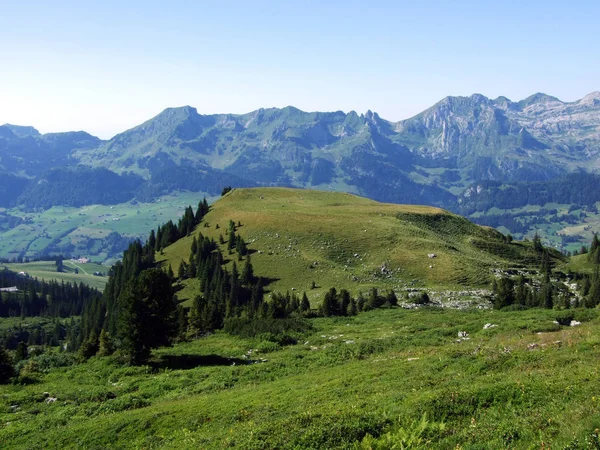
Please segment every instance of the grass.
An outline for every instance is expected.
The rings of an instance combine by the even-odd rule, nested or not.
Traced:
[[[563,448],[577,439],[583,444],[600,424],[600,397],[597,387],[599,347],[597,311],[576,311],[576,316],[590,320],[578,327],[558,327],[553,322],[556,311],[534,310],[516,312],[394,309],[370,311],[353,318],[313,319],[313,327],[295,346],[267,348],[258,338],[243,339],[222,333],[157,351],[150,366],[123,367],[109,358],[95,358],[84,364],[31,373],[32,384],[0,387],[0,431],[4,449],[23,448],[350,448],[362,441],[367,433],[377,438],[389,432],[393,437],[412,430],[423,416],[432,424],[445,424],[435,433],[424,436],[423,448]],[[259,349],[250,358],[266,361],[248,365],[242,356],[250,349]],[[470,339],[457,343],[458,331],[468,331]],[[45,403],[46,396],[56,397],[56,402]],[[492,323],[498,326],[483,330],[485,323]]]
[[[529,264],[535,257],[530,246],[522,243],[505,244],[499,232],[476,226],[461,217],[436,208],[420,206],[384,204],[349,194],[278,188],[256,189],[236,189],[214,203],[202,224],[194,231],[218,240],[221,233],[226,240],[229,220],[242,223],[237,232],[248,242],[255,273],[274,278],[268,289],[279,291],[307,291],[311,301],[321,298],[324,292],[332,286],[347,289],[354,293],[374,287],[400,290],[417,287],[454,288],[488,286],[492,268]],[[175,274],[182,260],[187,261],[193,236],[187,236],[166,249],[156,259],[165,265],[171,264]],[[183,299],[191,299],[197,290],[193,280],[184,282],[184,289],[177,294]],[[234,254],[229,257],[232,262],[238,257]],[[427,257],[432,253],[437,256],[433,260]],[[310,289],[314,280],[317,289]]]
[[[564,265],[563,270],[567,271],[570,270],[574,272],[578,272],[582,273],[593,274],[594,272],[595,266],[592,262],[588,261],[589,254],[584,254],[582,255],[576,255],[571,257],[568,263]]]
[[[103,265],[92,263],[82,264],[69,260],[64,260],[63,266],[64,272],[56,272],[56,266],[54,261],[38,261],[26,263],[12,263],[0,264],[0,268],[6,267],[10,270],[18,273],[22,271],[27,272],[31,277],[46,281],[57,280],[59,281],[83,283],[102,291],[108,279],[107,274],[109,267]],[[101,272],[104,276],[94,276],[93,272]],[[74,273],[76,268],[79,273]]]

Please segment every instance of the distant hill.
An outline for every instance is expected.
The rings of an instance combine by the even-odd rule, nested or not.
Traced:
[[[229,221],[240,222],[236,232],[248,243],[255,272],[259,275],[274,278],[268,289],[280,291],[291,290],[310,291],[313,281],[317,287],[316,293],[332,286],[349,289],[354,292],[374,286],[387,286],[394,289],[428,286],[442,287],[489,286],[493,268],[537,266],[539,257],[530,244],[507,242],[503,235],[494,230],[476,225],[461,217],[438,208],[380,203],[350,194],[281,188],[258,188],[254,189],[235,189],[214,203],[195,233],[214,238],[218,243],[220,234],[226,241]],[[157,258],[166,267],[170,265],[176,274],[181,261],[188,261],[193,234],[165,248]],[[179,298],[191,298],[198,287],[198,280],[186,280],[186,286]],[[227,254],[226,243],[221,248]],[[235,253],[231,258],[230,265],[235,259]]]

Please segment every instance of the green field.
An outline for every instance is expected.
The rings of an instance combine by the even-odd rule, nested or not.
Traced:
[[[507,209],[492,208],[485,212],[477,212],[467,218],[477,221],[488,216],[518,216],[517,221],[527,224],[527,231],[523,233],[509,230],[504,227],[497,228],[504,233],[511,233],[517,239],[532,239],[536,232],[540,235],[544,244],[562,251],[579,251],[582,246],[589,246],[594,234],[600,230],[600,215],[597,211],[600,204],[593,205],[593,207],[580,207],[574,210],[571,204],[547,203],[543,205],[528,205],[521,208]],[[555,214],[544,214],[539,211],[557,210]]]
[[[242,224],[237,231],[248,244],[252,252],[251,259],[256,274],[269,277],[274,281],[267,288],[276,291],[306,291],[311,301],[321,298],[329,287],[345,288],[354,293],[374,287],[402,290],[421,287],[448,289],[489,287],[493,268],[522,266],[538,261],[529,243],[505,243],[501,234],[488,228],[479,227],[458,216],[436,208],[419,206],[384,204],[350,194],[277,188],[255,189],[235,189],[215,203],[195,232],[219,240],[219,234],[226,239],[229,220]],[[169,263],[176,274],[182,260],[188,261],[193,236],[187,236],[166,249],[156,258],[165,268]],[[199,288],[198,280],[185,280],[178,295],[180,299],[193,298]],[[230,258],[230,266],[237,257],[234,253]],[[227,254],[226,243],[220,247]],[[311,289],[313,281],[318,288]]]
[[[594,430],[600,426],[600,393],[596,382],[600,355],[597,310],[574,311],[575,317],[585,322],[579,327],[561,327],[552,322],[556,311],[536,310],[513,312],[426,309],[411,311],[396,309],[370,311],[351,318],[311,320],[312,330],[295,335],[299,343],[283,347],[265,338],[239,338],[222,333],[157,351],[149,366],[125,367],[110,358],[92,358],[88,363],[62,368],[46,368],[70,362],[68,354],[40,357],[27,369],[29,384],[0,386],[0,435],[3,449],[40,448],[168,448],[177,449],[220,448],[268,449],[275,448],[506,448],[519,449],[542,448],[570,448],[593,449],[599,442]],[[457,343],[458,331],[467,331],[469,339]],[[378,447],[365,434],[369,433],[383,443]],[[424,416],[429,424],[423,431],[418,424]],[[484,330],[486,322],[497,326]],[[57,400],[47,404],[48,396]]]
[[[5,267],[14,272],[25,272],[31,277],[46,281],[55,280],[69,282],[83,283],[100,290],[103,290],[108,278],[107,274],[110,268],[106,266],[94,263],[81,264],[75,261],[68,260],[64,260],[63,265],[63,272],[57,272],[57,268],[54,261],[40,261],[25,263],[12,263],[0,264],[0,269]],[[103,274],[102,276],[98,276],[92,275],[96,272]],[[74,273],[77,268],[78,273]]]
[[[151,203],[130,202],[113,206],[105,205],[91,205],[78,208],[58,206],[39,213],[26,212],[18,209],[6,210],[6,213],[22,218],[27,222],[12,229],[0,233],[0,258],[34,257],[47,251],[48,246],[53,243],[63,254],[89,257],[93,262],[111,264],[121,257],[122,249],[114,250],[104,240],[113,231],[126,238],[147,238],[149,230],[170,220],[177,220],[188,205],[196,206],[203,197],[202,193],[177,192],[163,197]]]

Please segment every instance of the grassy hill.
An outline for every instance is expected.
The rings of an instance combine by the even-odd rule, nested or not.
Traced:
[[[437,208],[409,205],[384,204],[349,194],[281,188],[234,189],[214,203],[200,226],[194,231],[218,240],[221,234],[226,240],[229,221],[241,224],[236,230],[250,246],[252,263],[256,274],[274,279],[268,288],[275,291],[307,291],[312,301],[330,287],[345,288],[354,293],[375,287],[399,290],[418,287],[455,289],[487,286],[491,280],[491,269],[501,267],[521,267],[537,263],[537,256],[530,245],[525,243],[507,243],[501,233],[475,225],[461,217]],[[176,273],[181,261],[188,261],[193,236],[188,236],[168,247],[156,258],[165,266],[170,264]],[[198,280],[186,280],[179,298],[191,298],[198,290]],[[230,264],[238,257],[233,253]],[[311,290],[313,280],[318,288]],[[227,251],[224,243],[221,250]]]

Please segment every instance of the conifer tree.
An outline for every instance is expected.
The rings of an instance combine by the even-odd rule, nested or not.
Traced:
[[[10,379],[14,376],[14,371],[11,359],[8,353],[1,342],[0,344],[0,384],[4,384],[8,383]]]
[[[100,356],[107,356],[111,355],[114,351],[114,346],[112,340],[106,330],[102,329],[100,333],[99,339],[99,343],[98,347],[99,347],[97,355]]]
[[[310,303],[307,296],[305,292],[303,292],[303,295],[300,303],[300,307],[299,307],[301,312],[304,313],[308,312],[310,309]]]
[[[338,305],[337,293],[336,289],[333,287],[326,293],[320,308],[321,315],[325,317],[329,317],[335,315]]]
[[[397,306],[398,304],[398,299],[394,291],[393,290],[389,290],[387,296],[386,295],[386,300],[389,304],[391,306]]]
[[[16,361],[20,361],[28,359],[29,355],[28,354],[28,348],[27,343],[23,342],[25,341],[20,341],[18,345],[17,346],[15,353],[15,357]]]
[[[353,299],[352,298],[347,308],[347,315],[350,316],[355,316],[357,313],[357,304],[355,300]]]
[[[351,297],[349,292],[345,289],[342,289],[339,294],[339,303],[336,312],[337,315],[346,315],[348,307],[351,301]]]
[[[247,285],[253,283],[254,279],[253,267],[252,267],[250,254],[249,256],[247,254],[245,263],[242,272],[241,279],[241,283],[245,285]]]
[[[170,280],[164,272],[158,269],[146,269],[135,279],[129,282],[119,299],[119,325],[118,330],[120,342],[119,348],[128,364],[142,364],[148,359],[151,349],[170,344],[176,332],[176,306]]]

